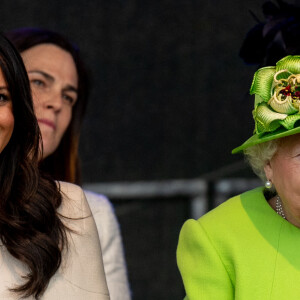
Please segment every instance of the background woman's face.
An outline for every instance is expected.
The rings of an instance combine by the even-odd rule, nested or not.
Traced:
[[[1,69],[0,70],[0,153],[1,153],[8,143],[12,135],[13,130],[14,126],[14,121],[13,108],[12,101],[8,87],[4,78],[4,76]]]
[[[71,54],[59,47],[52,44],[40,44],[24,51],[22,55],[29,77],[34,105],[35,112],[41,132],[43,143],[43,158],[45,158],[53,153],[59,145],[63,136],[69,125],[72,117],[72,108],[77,100],[77,96],[78,78],[75,64]]]

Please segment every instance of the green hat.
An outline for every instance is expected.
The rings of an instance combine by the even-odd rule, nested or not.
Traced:
[[[255,101],[253,113],[255,124],[254,135],[246,141],[240,146],[232,150],[233,154],[240,152],[249,147],[258,144],[298,133],[300,133],[300,119],[300,56],[288,56],[277,62],[276,66],[262,68],[256,71],[250,90],[251,95],[255,94]]]

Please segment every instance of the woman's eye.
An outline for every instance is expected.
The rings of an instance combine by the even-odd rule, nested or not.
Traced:
[[[64,96],[63,94],[63,97],[69,104],[73,106],[75,103],[75,99],[74,98],[70,96],[65,94]]]
[[[38,87],[42,87],[46,85],[45,84],[42,80],[37,79],[33,79],[32,81],[31,79],[31,83],[36,86]]]
[[[0,94],[0,102],[5,102],[9,100],[10,100],[9,96],[5,94],[1,93]]]

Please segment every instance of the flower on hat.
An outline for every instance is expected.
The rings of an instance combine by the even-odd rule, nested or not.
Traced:
[[[274,67],[265,67],[258,70],[254,75],[253,81],[250,90],[251,95],[255,94],[255,103],[253,113],[253,117],[255,121],[255,128],[254,132],[260,136],[267,132],[272,132],[282,126],[287,130],[294,128],[296,123],[300,118],[300,56],[287,56],[279,61]]]

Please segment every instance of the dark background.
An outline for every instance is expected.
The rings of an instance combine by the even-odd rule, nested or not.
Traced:
[[[252,133],[253,127],[251,113],[253,103],[244,97],[249,88],[254,68],[245,67],[238,56],[239,47],[246,32],[254,22],[247,9],[260,7],[260,1],[243,2],[238,1],[151,1],[115,1],[108,5],[99,5],[99,17],[91,20],[90,36],[86,37],[90,50],[88,61],[96,73],[94,77],[97,87],[93,92],[91,105],[84,131],[87,135],[83,136],[82,149],[84,179],[88,181],[108,181],[141,180],[175,178],[192,178],[231,163],[242,158],[230,156],[230,151]],[[95,137],[99,142],[95,144]]]
[[[238,56],[239,49],[247,31],[256,24],[249,11],[250,9],[262,20],[261,4],[265,1],[251,0],[218,1],[188,0],[141,0],[81,1],[1,0],[1,26],[3,31],[19,27],[43,27],[61,32],[79,45],[91,75],[93,84],[89,107],[83,128],[80,148],[84,182],[117,182],[142,180],[185,179],[200,177],[227,167],[226,176],[253,176],[244,165],[238,169],[229,167],[243,158],[238,155],[230,155],[231,150],[251,135],[254,126],[251,114],[253,100],[247,95],[256,66],[246,66]],[[181,299],[184,293],[175,260],[175,252],[180,226],[189,216],[189,199],[182,197],[156,199],[119,201],[112,198],[122,229],[130,280],[134,299]]]
[[[0,5],[2,30],[25,26],[39,26],[62,32],[79,45],[93,78],[93,86],[90,104],[82,134],[81,152],[84,182],[162,179],[173,178],[191,178],[196,177],[241,159],[230,154],[231,149],[239,144],[252,133],[253,125],[251,112],[253,101],[244,97],[248,92],[255,67],[245,66],[238,55],[239,48],[247,30],[256,23],[249,12],[250,8],[262,19],[261,7],[262,1],[234,1],[168,0],[152,1],[146,0],[78,1],[2,0]]]

